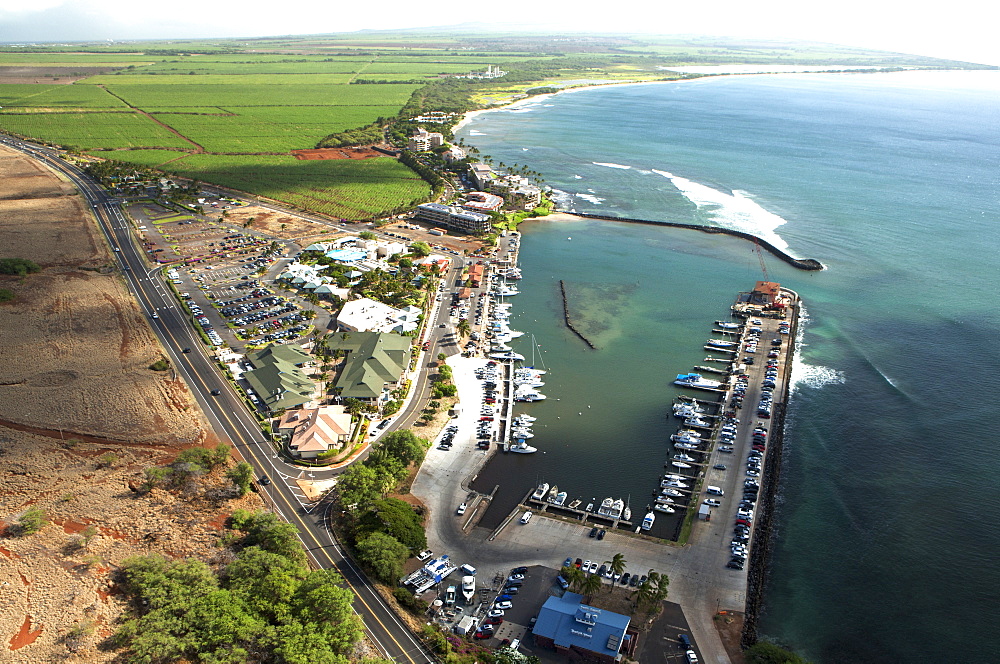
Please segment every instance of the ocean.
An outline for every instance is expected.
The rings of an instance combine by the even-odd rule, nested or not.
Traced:
[[[1000,567],[992,561],[1000,547],[1000,437],[993,427],[1000,376],[996,280],[1000,264],[1000,71],[730,76],[651,85],[609,86],[541,98],[473,118],[458,134],[498,163],[526,165],[542,174],[565,210],[724,226],[753,232],[799,257],[819,259],[828,269],[807,274],[764,254],[767,276],[801,293],[807,316],[796,361],[777,513],[760,633],[818,663],[997,661],[1000,633],[989,628],[992,602],[1000,596]],[[534,455],[498,457],[479,477],[480,486],[499,484],[501,500],[516,500],[542,479],[568,491],[571,498],[622,497],[637,511],[647,505],[668,451],[673,376],[702,363],[712,321],[725,315],[737,291],[749,289],[764,274],[753,244],[691,231],[588,220],[564,222],[539,221],[523,224],[521,294],[514,298],[514,327],[528,333],[516,347],[547,367],[546,400],[523,408],[537,417]],[[561,279],[571,295],[571,306],[598,338],[596,351],[585,346],[562,323]]]

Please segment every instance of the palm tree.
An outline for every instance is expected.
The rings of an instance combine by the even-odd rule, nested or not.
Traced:
[[[596,593],[600,589],[603,584],[602,578],[596,574],[589,574],[581,585],[580,590],[581,593],[589,597]]]
[[[624,573],[627,563],[622,553],[616,553],[611,561],[608,561],[609,568],[613,574],[619,576]],[[614,590],[615,585],[613,580],[609,592]]]
[[[648,580],[642,583],[638,587],[632,594],[634,601],[634,605],[636,609],[650,604],[655,593]]]
[[[571,565],[562,569],[562,575],[572,588],[574,592],[579,592],[583,585],[586,579],[586,574],[579,568],[574,565]]]

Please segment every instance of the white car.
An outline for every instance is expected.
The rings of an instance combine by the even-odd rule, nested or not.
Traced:
[[[505,611],[497,608],[493,608],[495,609],[490,610],[487,615],[492,618],[495,617],[504,617]]]
[[[714,499],[709,498],[704,500],[703,503],[711,507],[717,507],[721,506],[721,501]]]
[[[533,514],[531,511],[526,511],[523,515],[520,520],[521,525],[522,524],[528,524]]]
[[[467,504],[463,502],[463,503],[459,505],[456,511],[456,514],[460,516],[465,514],[467,508]]]

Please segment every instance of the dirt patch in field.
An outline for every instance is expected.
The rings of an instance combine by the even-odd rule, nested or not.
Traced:
[[[332,160],[355,159],[367,159],[386,155],[371,148],[365,147],[346,147],[344,148],[323,148],[315,149],[293,150],[292,153],[297,160]]]
[[[175,451],[86,443],[67,444],[63,441],[0,427],[0,452],[6,472],[0,499],[0,524],[6,532],[1,536],[0,577],[6,581],[0,606],[0,661],[35,662],[114,662],[119,653],[98,649],[98,644],[111,632],[127,607],[112,578],[121,561],[131,556],[160,553],[168,557],[195,557],[216,564],[225,552],[216,546],[227,514],[238,508],[257,510],[263,507],[256,493],[238,499],[222,468],[200,479],[201,492],[184,495],[156,489],[145,495],[135,491],[147,467],[169,463]],[[15,537],[13,525],[28,506],[43,509],[50,524],[34,535]],[[112,451],[118,460],[109,467],[98,459]],[[97,530],[88,540],[87,526]]]
[[[5,361],[0,366],[0,420],[53,431],[61,430],[65,438],[77,433],[109,439],[149,444],[182,446],[205,441],[204,422],[185,385],[169,372],[155,372],[147,368],[162,357],[162,349],[120,277],[112,267],[111,255],[81,197],[72,187],[29,158],[4,148],[0,153],[0,244],[8,254],[37,262],[44,270],[24,278],[1,276],[0,286],[15,292],[14,301],[0,307],[0,329],[4,330]]]
[[[257,206],[253,205],[227,211],[226,222],[230,224],[243,225],[250,221],[250,229],[280,238],[294,240],[303,246],[320,241],[329,241],[342,234],[327,224],[316,222]]]

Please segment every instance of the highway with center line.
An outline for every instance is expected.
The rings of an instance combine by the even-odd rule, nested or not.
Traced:
[[[355,594],[354,609],[364,620],[366,634],[385,657],[399,663],[422,664],[436,661],[435,656],[416,638],[371,585],[364,573],[345,557],[327,526],[330,502],[322,503],[318,508],[303,508],[287,483],[289,466],[279,459],[272,444],[266,439],[255,418],[210,357],[203,352],[203,344],[159,274],[162,267],[149,269],[140,247],[136,245],[135,232],[116,200],[80,170],[61,159],[57,151],[27,143],[10,137],[1,137],[0,142],[33,157],[72,181],[84,195],[114,253],[125,280],[158,337],[176,372],[188,385],[218,437],[231,443],[254,468],[256,476],[283,480],[257,486],[259,493],[277,514],[297,528],[306,553],[317,567],[335,569],[344,577],[347,585]],[[416,417],[420,400],[415,398],[395,422],[397,426]],[[422,391],[428,374],[424,368],[413,388]]]

